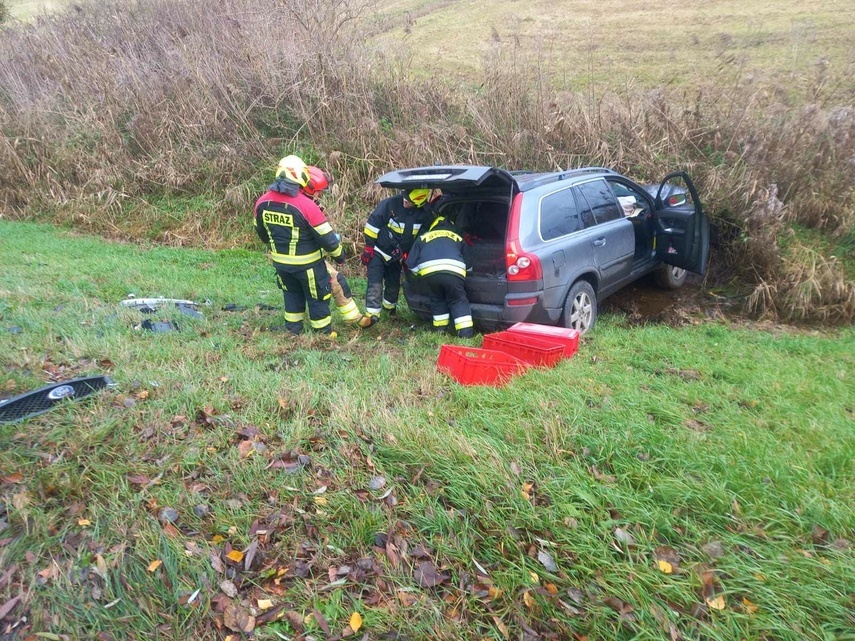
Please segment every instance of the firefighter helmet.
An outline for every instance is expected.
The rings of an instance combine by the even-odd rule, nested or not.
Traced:
[[[297,184],[301,187],[306,187],[309,180],[309,173],[308,168],[304,162],[296,155],[288,155],[280,160],[277,167],[276,176],[277,179],[283,179]]]
[[[309,178],[307,183],[303,188],[304,193],[310,197],[314,197],[329,187],[329,178],[326,172],[315,166],[309,166],[308,168]]]
[[[430,196],[431,190],[429,189],[419,188],[421,189],[413,189],[407,192],[404,197],[408,201],[418,208],[422,207],[427,203]]]

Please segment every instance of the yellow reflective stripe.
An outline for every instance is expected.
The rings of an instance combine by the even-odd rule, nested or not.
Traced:
[[[306,265],[319,260],[322,258],[320,249],[309,254],[301,255],[289,255],[285,254],[271,253],[271,259],[275,262],[288,265]]]
[[[271,252],[275,253],[276,249],[275,242],[269,226],[266,220],[264,220],[263,223],[265,229],[269,239],[269,244]]]
[[[383,308],[388,309],[386,310],[391,310],[396,308],[396,304],[390,302],[384,299],[383,298],[382,304]]]
[[[354,321],[361,317],[357,304],[352,299],[346,304],[337,308],[343,320],[347,322]]]
[[[437,225],[444,220],[445,220],[444,216],[437,216],[434,220],[429,227],[429,231],[432,230]]]
[[[466,274],[465,269],[454,268],[447,266],[437,266],[417,271],[419,276],[426,276],[438,272],[450,272],[465,278]]]
[[[333,231],[331,226],[327,221],[321,224],[314,227],[314,228],[320,235],[324,235]]]
[[[316,319],[310,319],[310,324],[313,329],[320,329],[325,327],[331,324],[331,316],[329,315],[323,318],[315,320]]]
[[[405,229],[405,225],[396,221],[395,219],[390,219],[387,226],[395,232],[402,234]]]
[[[433,327],[444,327],[449,325],[450,321],[449,313],[448,314],[440,315],[433,316]]]
[[[304,312],[296,313],[288,312],[286,311],[284,315],[287,322],[300,322],[304,320],[305,314]]]
[[[366,224],[363,231],[366,236],[370,238],[374,239],[378,238],[379,228],[371,225]]]
[[[343,250],[342,246],[340,243],[339,246],[334,250],[330,252],[327,252],[329,256],[335,258],[341,255]]]
[[[296,249],[300,234],[299,233],[299,228],[292,228],[291,240],[289,246],[288,253],[291,255],[296,255]]]
[[[312,299],[318,299],[317,292],[316,282],[314,270],[307,270],[308,284],[309,292]]]
[[[454,325],[456,330],[464,329],[466,328],[473,327],[473,321],[471,316],[462,316],[454,319],[455,321]]]

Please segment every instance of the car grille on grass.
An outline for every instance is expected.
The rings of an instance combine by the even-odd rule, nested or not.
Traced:
[[[115,385],[112,380],[105,376],[93,376],[55,383],[27,393],[5,400],[0,400],[0,423],[15,423],[51,410],[66,399],[79,400],[89,396],[96,391]]]

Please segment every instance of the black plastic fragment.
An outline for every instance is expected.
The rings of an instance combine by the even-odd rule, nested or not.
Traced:
[[[245,311],[247,308],[244,306],[238,305],[234,303],[228,303],[222,307],[222,311]]]
[[[99,390],[115,385],[111,379],[105,376],[93,376],[55,383],[21,395],[5,400],[0,400],[0,423],[15,423],[46,412],[54,408],[65,400],[80,400]]]
[[[178,331],[178,326],[169,321],[157,321],[153,322],[147,318],[141,324],[141,328],[151,331],[159,333],[174,331]]]
[[[205,317],[202,314],[188,305],[180,303],[177,303],[176,305],[181,313],[192,317],[201,319]]]

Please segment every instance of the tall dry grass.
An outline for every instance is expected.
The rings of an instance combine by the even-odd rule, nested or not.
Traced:
[[[248,213],[276,158],[295,150],[332,171],[336,179],[328,206],[348,241],[355,245],[367,211],[382,195],[371,181],[389,168],[438,163],[481,163],[510,168],[556,169],[587,164],[607,165],[651,183],[677,166],[691,172],[718,230],[715,263],[719,277],[738,275],[758,288],[749,301],[754,311],[791,318],[852,320],[854,286],[842,262],[778,247],[779,239],[789,228],[814,228],[833,239],[852,235],[855,223],[855,110],[833,91],[821,66],[803,91],[758,85],[727,68],[695,90],[629,88],[597,94],[556,90],[536,58],[497,43],[476,86],[414,75],[403,51],[373,51],[365,44],[372,0],[291,0],[261,6],[248,0],[227,0],[213,5],[195,0],[100,1],[73,7],[68,14],[0,30],[0,163],[4,168],[0,202],[10,217],[46,216],[104,234],[178,244],[233,245],[251,241]]]

